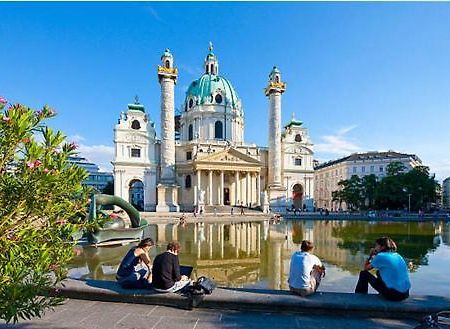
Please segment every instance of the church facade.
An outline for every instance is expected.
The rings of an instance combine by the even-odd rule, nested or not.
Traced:
[[[287,85],[281,80],[281,72],[275,67],[271,70],[264,94],[268,99],[268,148],[244,142],[245,121],[242,102],[229,80],[219,74],[219,62],[210,45],[204,64],[204,72],[200,78],[192,82],[187,90],[180,115],[174,115],[174,92],[179,72],[174,64],[174,57],[168,49],[164,51],[157,69],[157,77],[161,87],[160,107],[161,125],[161,137],[157,137],[154,125],[142,104],[137,101],[122,112],[114,130],[115,157],[113,163],[115,194],[134,204],[138,209],[148,211],[191,211],[195,208],[200,209],[223,206],[241,206],[259,209],[263,211],[289,208],[312,209],[314,189],[313,145],[302,122],[294,118],[281,129],[281,99]]]

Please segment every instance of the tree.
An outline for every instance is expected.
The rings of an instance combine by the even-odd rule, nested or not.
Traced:
[[[378,185],[377,179],[376,175],[372,174],[362,177],[361,182],[362,195],[364,200],[363,201],[363,207],[369,209],[373,209],[375,200],[376,192]]]
[[[106,185],[103,189],[102,192],[103,194],[114,195],[114,182],[112,181],[108,181]]]
[[[359,209],[361,204],[362,196],[361,183],[361,179],[356,175],[352,175],[350,179],[346,180],[343,180],[338,183],[340,190],[332,192],[333,201],[337,201],[341,202],[344,201],[349,209],[353,210],[354,209]]]
[[[56,132],[45,125],[45,121],[56,114],[47,106],[38,112],[19,104],[6,106],[6,101],[0,97],[0,251],[0,317],[8,322],[16,322],[20,319],[29,319],[36,316],[41,316],[46,309],[54,307],[62,302],[62,298],[47,295],[65,276],[65,264],[73,257],[73,247],[72,234],[77,230],[83,228],[86,209],[88,190],[80,184],[88,175],[85,170],[67,161],[68,156],[75,154],[76,144],[65,142],[65,137],[60,131]]]

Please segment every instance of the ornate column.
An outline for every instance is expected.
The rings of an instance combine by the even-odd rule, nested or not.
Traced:
[[[209,191],[208,204],[211,205],[213,204],[212,199],[213,194],[212,174],[213,174],[212,170],[209,170],[209,174],[208,191]]]
[[[161,136],[160,159],[160,181],[157,187],[158,193],[158,203],[156,207],[156,211],[179,211],[177,189],[175,173],[175,131],[174,108],[174,87],[177,81],[178,71],[173,65],[173,56],[167,48],[161,57],[161,64],[157,69],[158,80],[161,86]]]
[[[197,186],[196,191],[197,191],[196,195],[197,194],[195,202],[196,205],[198,205],[198,200],[201,189],[201,170],[197,170]]]
[[[281,81],[281,74],[277,67],[274,66],[269,76],[269,83],[265,90],[265,94],[269,99],[269,129],[268,172],[268,187],[269,197],[272,208],[276,209],[277,208],[281,209],[284,205],[283,199],[285,198],[285,189],[282,185],[281,168],[282,163],[281,160],[281,96],[286,89],[286,84]]]
[[[222,170],[220,173],[220,192],[219,197],[220,195],[219,203],[222,207],[224,204],[224,173]]]

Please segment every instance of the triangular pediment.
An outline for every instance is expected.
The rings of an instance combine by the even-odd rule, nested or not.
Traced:
[[[243,165],[262,166],[262,163],[258,160],[233,148],[229,148],[220,152],[207,154],[203,155],[198,155],[196,163],[209,163],[228,164],[232,164],[237,165],[241,164]]]

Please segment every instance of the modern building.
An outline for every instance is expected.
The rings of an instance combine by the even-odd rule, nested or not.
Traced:
[[[354,153],[348,156],[332,161],[319,164],[315,167],[314,177],[315,183],[314,198],[316,203],[316,207],[332,210],[338,210],[339,206],[339,202],[332,202],[332,192],[339,189],[338,183],[342,180],[348,180],[353,174],[361,177],[372,174],[376,176],[380,179],[386,175],[386,167],[393,162],[402,162],[406,170],[408,171],[415,167],[423,164],[419,157],[413,154],[409,154],[401,153],[390,150],[386,152],[377,152],[377,151],[362,153]]]
[[[89,174],[88,178],[82,183],[89,186],[94,188],[101,193],[108,183],[114,180],[112,173],[108,172],[102,172],[96,164],[89,162],[86,158],[79,156],[70,156],[68,161],[81,167],[85,169]]]
[[[189,85],[181,107],[181,113],[174,113],[174,90],[179,72],[174,65],[174,57],[167,48],[161,57],[161,64],[157,68],[157,77],[161,87],[160,113],[161,119],[161,137],[157,138],[154,124],[145,110],[144,106],[138,102],[129,105],[126,111],[121,113],[119,121],[114,130],[115,156],[113,163],[114,168],[115,194],[129,201],[131,192],[139,185],[142,192],[142,202],[146,211],[189,211],[196,207],[243,205],[248,207],[274,210],[294,206],[298,208],[306,207],[312,209],[314,185],[313,160],[313,145],[302,122],[294,118],[281,130],[281,98],[286,89],[286,83],[282,82],[280,70],[273,66],[264,93],[268,100],[268,148],[244,141],[245,120],[242,102],[230,81],[219,74],[219,63],[211,44],[204,62],[204,73]]]
[[[444,178],[442,185],[442,207],[448,209],[450,209],[450,177],[449,177],[445,179]]]

